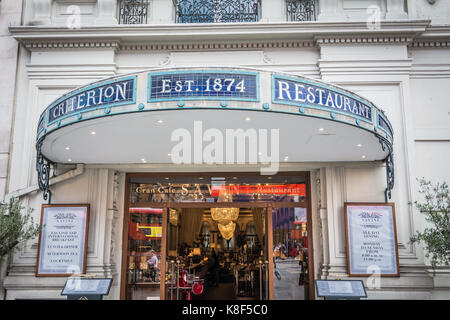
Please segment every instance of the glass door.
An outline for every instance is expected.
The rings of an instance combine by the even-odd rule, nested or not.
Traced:
[[[276,300],[300,300],[309,299],[310,282],[309,278],[309,248],[307,226],[307,208],[295,207],[289,207],[285,208],[273,208],[272,215],[273,256],[274,275],[273,289],[273,298]]]
[[[161,267],[163,243],[163,214],[165,209],[161,208],[139,207],[129,207],[127,250],[127,264],[126,279],[127,283],[126,298],[133,300],[144,300],[159,299],[160,295],[161,271]]]

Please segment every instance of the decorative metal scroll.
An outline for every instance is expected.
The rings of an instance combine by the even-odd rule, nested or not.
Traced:
[[[178,0],[176,4],[176,23],[209,23],[232,22],[257,22],[260,18],[260,0]]]
[[[393,154],[391,151],[388,156],[385,160],[386,166],[386,171],[387,187],[385,191],[385,202],[388,202],[388,199],[391,199],[391,191],[394,187],[394,165]]]
[[[385,202],[387,203],[391,198],[392,194],[392,190],[394,187],[394,181],[395,183],[394,174],[394,163],[393,152],[392,147],[385,142],[381,137],[379,140],[383,151],[385,151],[387,147],[389,150],[389,152],[388,156],[384,159],[386,166],[386,186],[387,184],[385,191]]]
[[[51,162],[44,157],[41,152],[42,145],[42,141],[39,141],[36,147],[37,151],[36,164],[36,168],[38,175],[38,183],[39,189],[43,191],[43,199],[47,201],[48,199],[48,204],[51,204],[51,192],[49,188],[50,174],[50,166]]]
[[[312,21],[316,19],[316,7],[315,0],[286,0],[287,20],[290,21]]]
[[[119,5],[119,24],[146,24],[148,16],[148,7],[149,3],[148,0],[120,0]]]

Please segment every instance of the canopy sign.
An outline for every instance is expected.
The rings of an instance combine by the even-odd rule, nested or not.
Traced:
[[[259,96],[258,91],[258,86],[257,73],[243,72],[204,72],[198,71],[196,72],[178,72],[149,74],[149,91],[148,102],[178,99],[190,100],[197,99],[216,99],[220,98],[233,99],[245,101],[257,101]]]

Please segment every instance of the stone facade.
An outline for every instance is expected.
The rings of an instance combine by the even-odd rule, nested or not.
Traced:
[[[394,128],[395,186],[392,200],[396,205],[401,278],[382,278],[381,289],[369,291],[369,298],[394,299],[437,299],[450,297],[449,270],[442,270],[433,278],[428,271],[428,262],[421,247],[409,245],[409,238],[416,230],[424,227],[423,217],[407,204],[418,196],[416,178],[422,176],[435,181],[450,181],[447,160],[450,156],[450,126],[448,105],[450,81],[450,41],[449,0],[442,0],[432,4],[426,1],[375,0],[371,1],[321,0],[316,22],[300,22],[286,23],[285,0],[262,1],[261,18],[258,23],[174,24],[173,1],[150,0],[148,25],[119,25],[117,14],[117,0],[90,0],[76,1],[80,11],[80,28],[67,28],[69,0],[27,0],[22,11],[19,1],[1,0],[1,14],[15,20],[11,25],[2,19],[2,36],[1,63],[9,69],[1,74],[2,92],[0,126],[0,196],[5,188],[9,195],[20,195],[25,205],[34,209],[37,218],[43,201],[36,185],[35,158],[35,134],[39,115],[55,98],[76,87],[111,76],[164,66],[239,66],[265,68],[303,75],[337,84],[368,98],[383,107]],[[380,163],[286,163],[280,168],[285,171],[312,171],[315,279],[344,278],[347,272],[343,202],[348,201],[384,201],[385,167]],[[115,278],[109,299],[119,299],[123,209],[126,172],[143,171],[132,165],[88,165],[59,166],[51,183],[54,203],[91,203],[91,218],[89,232],[87,273]],[[65,279],[34,277],[38,240],[27,243],[13,258],[4,284],[7,299],[46,297],[57,298]],[[169,165],[151,165],[146,167],[145,172],[169,172],[175,170]],[[212,170],[206,166],[182,167],[187,173]],[[249,166],[232,167],[236,171],[249,171]],[[13,132],[11,154],[9,134],[12,126]]]

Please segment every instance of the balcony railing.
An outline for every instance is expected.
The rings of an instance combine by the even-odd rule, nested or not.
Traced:
[[[230,22],[256,22],[260,20],[261,14],[261,0],[173,0],[176,12],[175,19],[175,23],[207,23]],[[119,0],[119,24],[148,24],[149,0]],[[311,21],[316,20],[316,0],[286,0],[286,7],[287,21]]]
[[[287,21],[312,21],[316,20],[316,0],[286,0],[287,17]]]
[[[209,23],[232,22],[257,22],[260,18],[260,0],[176,0],[176,23]]]
[[[147,23],[149,0],[119,0],[119,24],[145,24]]]

